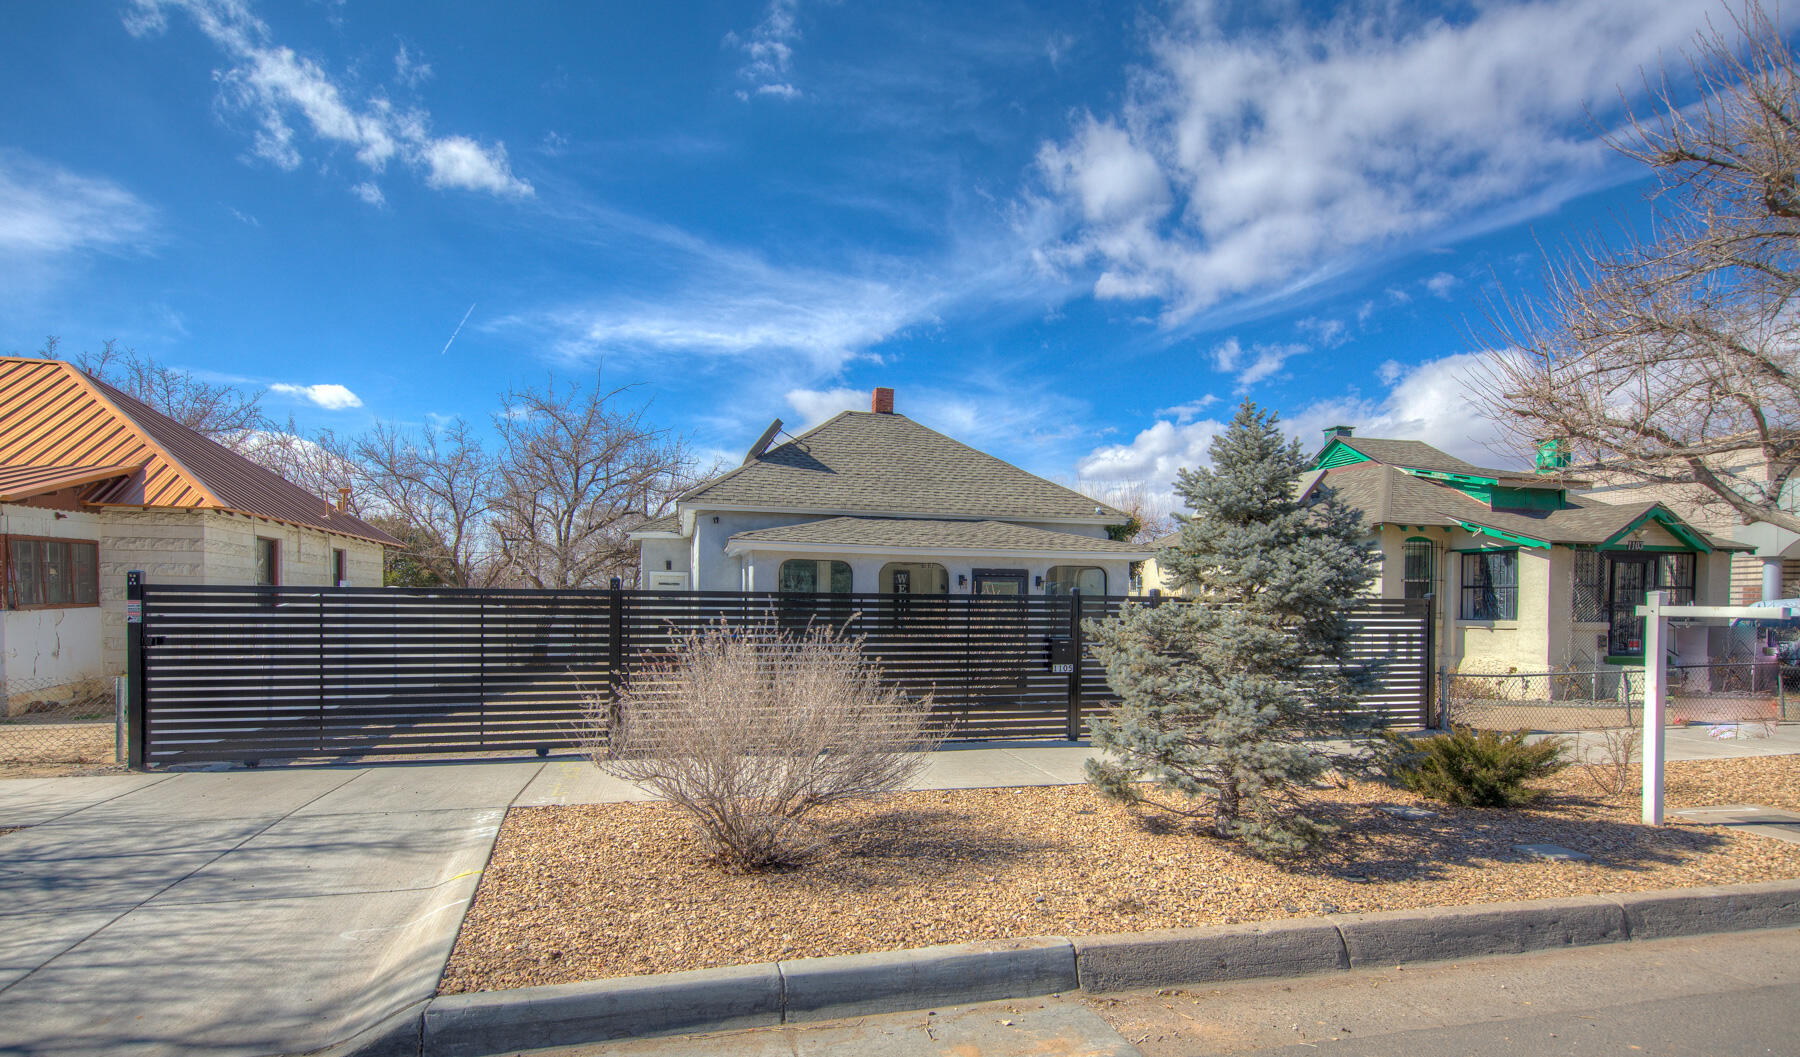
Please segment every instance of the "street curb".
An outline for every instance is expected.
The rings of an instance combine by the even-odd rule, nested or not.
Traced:
[[[426,1057],[483,1057],[495,1053],[620,1039],[780,1024],[1071,992],[1103,992],[1261,978],[1311,975],[1360,968],[1743,930],[1800,926],[1800,879],[1755,884],[1351,915],[1252,924],[1082,937],[994,941],[437,997],[406,1014],[407,1024],[389,1021],[361,1047],[350,1041],[332,1057],[392,1057],[401,1052]]]

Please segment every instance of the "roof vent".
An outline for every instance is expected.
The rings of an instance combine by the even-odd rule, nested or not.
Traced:
[[[1353,427],[1346,425],[1335,425],[1326,427],[1323,431],[1326,444],[1337,438],[1350,438],[1353,433]]]
[[[894,413],[894,390],[890,388],[877,387],[872,392],[871,411],[875,413],[890,414]]]
[[[754,460],[764,453],[774,438],[780,431],[783,424],[781,419],[776,418],[757,440],[746,455],[744,459],[745,465]]]

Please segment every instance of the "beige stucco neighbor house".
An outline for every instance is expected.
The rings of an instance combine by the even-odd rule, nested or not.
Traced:
[[[1348,427],[1333,427],[1305,487],[1329,486],[1363,514],[1383,558],[1376,588],[1382,598],[1435,598],[1440,665],[1462,672],[1539,672],[1604,663],[1642,663],[1643,621],[1633,612],[1649,589],[1668,589],[1679,603],[1725,604],[1729,596],[1732,554],[1748,546],[1709,535],[1654,499],[1626,504],[1605,503],[1569,492],[1581,482],[1476,466],[1419,441],[1354,437]],[[1707,628],[1678,631],[1676,655],[1705,659]]]
[[[1127,593],[1131,563],[1151,557],[1149,547],[1113,540],[1107,529],[1127,522],[1125,513],[969,447],[893,411],[893,390],[875,389],[870,412],[845,412],[779,446],[770,446],[781,425],[775,422],[737,468],[681,496],[672,515],[648,523],[631,534],[640,543],[641,585],[653,590],[696,590],[950,594],[1060,594],[1077,588],[1087,596]]]
[[[399,544],[387,534],[62,361],[0,357],[0,686],[7,712],[92,691],[95,681],[125,671],[125,573],[141,569],[148,584],[381,585],[383,548]]]

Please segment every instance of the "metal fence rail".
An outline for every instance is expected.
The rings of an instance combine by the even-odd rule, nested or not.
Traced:
[[[207,761],[546,751],[582,744],[621,685],[697,629],[767,622],[795,631],[822,622],[857,636],[889,680],[912,693],[929,694],[955,737],[971,739],[1075,739],[1084,735],[1088,718],[1114,703],[1103,668],[1081,642],[1080,620],[1112,617],[1128,599],[1072,596],[810,595],[724,592],[564,591],[210,587],[137,584],[129,588],[138,619],[129,623],[137,682],[132,763],[146,767]],[[1353,658],[1374,668],[1378,682],[1366,705],[1390,722],[1421,726],[1426,720],[1430,620],[1425,602],[1380,601],[1356,608]],[[1058,639],[1070,654],[1052,657]]]
[[[1448,723],[1498,730],[1527,729],[1549,731],[1598,730],[1631,726],[1641,722],[1646,680],[1641,666],[1617,665],[1564,671],[1525,673],[1446,673],[1440,696]],[[1800,718],[1800,669],[1769,658],[1668,665],[1667,720],[1672,723],[1756,723]]]

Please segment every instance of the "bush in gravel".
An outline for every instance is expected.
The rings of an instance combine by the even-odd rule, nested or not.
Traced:
[[[1526,783],[1554,774],[1569,765],[1564,742],[1553,737],[1530,743],[1525,729],[1507,733],[1457,726],[1449,733],[1417,740],[1420,757],[1400,774],[1404,785],[1422,795],[1459,805],[1487,807],[1513,807],[1529,803],[1543,794]]]
[[[643,785],[688,813],[712,858],[727,870],[743,872],[799,863],[828,843],[833,833],[808,816],[825,805],[880,797],[908,786],[942,738],[928,697],[914,698],[882,683],[880,668],[865,655],[861,639],[822,626],[787,632],[769,621],[746,628],[720,625],[684,637],[666,656],[635,675],[612,706],[594,702],[595,737],[590,749],[597,763],[614,775]]]
[[[1274,416],[1245,401],[1228,430],[1212,441],[1212,468],[1180,471],[1176,486],[1189,508],[1175,543],[1159,555],[1159,563],[1196,597],[1190,602],[1124,607],[1118,619],[1085,625],[1120,703],[1092,726],[1094,742],[1109,755],[1088,765],[1088,779],[1106,797],[1205,821],[1215,837],[1241,840],[1257,855],[1291,854],[1308,849],[1328,828],[1305,813],[1301,792],[1325,779],[1337,763],[1327,743],[1367,722],[1354,708],[1369,676],[1347,657],[1352,629],[1344,612],[1373,579],[1375,557],[1358,514],[1322,486],[1303,496],[1297,484],[1308,463],[1296,444],[1287,441]]]

